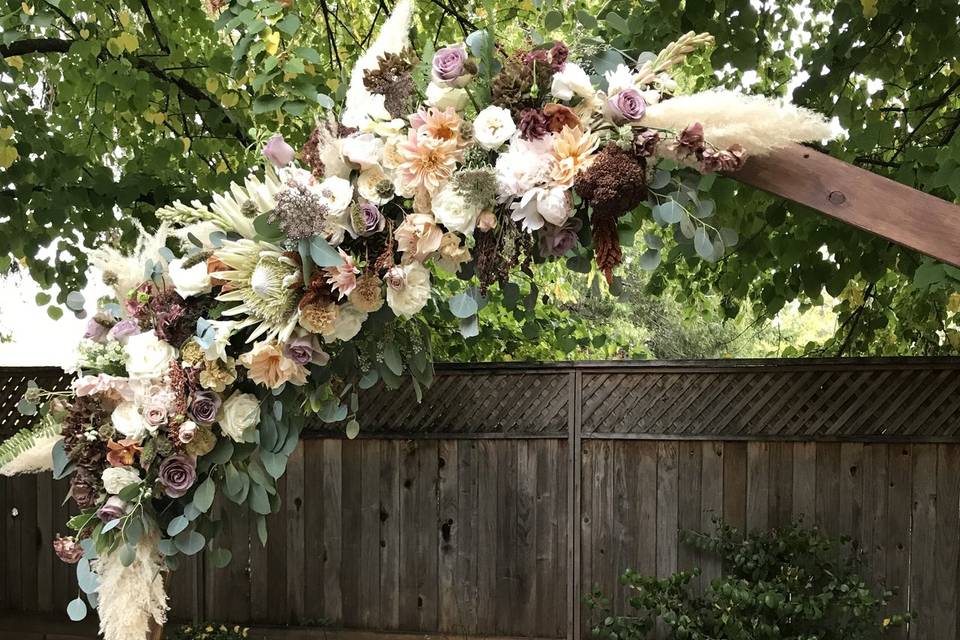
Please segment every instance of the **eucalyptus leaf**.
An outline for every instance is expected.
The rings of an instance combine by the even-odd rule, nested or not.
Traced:
[[[639,261],[639,264],[642,269],[650,271],[655,270],[659,265],[661,261],[661,255],[659,250],[655,249],[650,249],[641,254]]]
[[[467,318],[461,319],[459,323],[459,328],[461,335],[465,338],[472,338],[478,336],[480,332],[479,320],[477,315],[475,314]]]
[[[66,609],[69,619],[74,622],[83,620],[87,614],[87,606],[80,597],[77,597],[68,604]]]
[[[379,380],[379,375],[376,369],[371,369],[363,375],[358,383],[359,388],[362,390],[371,389]]]
[[[347,424],[345,430],[346,435],[348,439],[355,439],[359,435],[360,429],[360,423],[355,419],[351,419]]]
[[[179,551],[185,555],[190,556],[194,555],[200,552],[206,544],[206,540],[203,535],[196,531],[184,532],[174,538],[174,543]]]
[[[179,535],[182,532],[189,526],[189,521],[185,516],[181,515],[174,518],[168,523],[167,530],[167,534],[172,537]]]
[[[449,307],[452,314],[459,319],[466,319],[476,314],[478,310],[478,305],[476,300],[466,293],[461,293],[449,299]],[[400,372],[394,371],[399,374]]]
[[[320,267],[333,267],[342,265],[344,261],[343,257],[320,235],[311,237],[309,244],[309,252],[314,264]]]
[[[136,557],[136,552],[134,547],[126,543],[125,545],[121,546],[119,552],[119,559],[123,567],[128,567],[132,564]]]
[[[694,235],[694,247],[698,255],[699,255],[706,260],[712,260],[714,257],[714,247],[708,236],[707,231],[704,227],[698,227]]]
[[[195,491],[193,499],[193,505],[201,512],[206,513],[212,505],[215,495],[215,485],[213,479],[208,476]]]
[[[269,500],[267,493],[260,485],[252,485],[249,494],[248,499],[251,510],[260,515],[269,515],[271,512]]]
[[[384,346],[383,357],[384,362],[391,372],[398,376],[402,375],[404,370],[403,363],[397,346],[393,343],[389,343]]]

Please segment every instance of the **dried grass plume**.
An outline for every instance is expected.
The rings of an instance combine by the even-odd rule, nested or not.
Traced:
[[[649,106],[641,124],[645,126],[681,131],[697,121],[702,124],[706,141],[722,150],[738,143],[752,156],[761,156],[795,142],[817,141],[832,138],[831,126],[824,117],[812,111],[761,96],[751,96],[727,90],[713,90],[686,96],[678,96]]]
[[[98,613],[100,621],[100,631],[105,640],[126,640],[147,638],[151,618],[160,627],[165,623],[168,607],[162,571],[165,567],[157,547],[157,538],[155,534],[151,536],[145,535],[138,544],[134,560],[128,567],[124,567],[117,552],[104,556],[97,560],[95,570],[99,577],[98,598]]]

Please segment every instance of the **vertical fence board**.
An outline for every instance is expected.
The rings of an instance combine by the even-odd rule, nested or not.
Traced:
[[[322,502],[323,526],[322,532],[323,540],[323,563],[322,567],[323,587],[323,618],[330,623],[341,623],[343,602],[341,587],[342,530],[342,440],[326,440],[322,442],[323,484]]]
[[[52,596],[52,582],[53,564],[55,557],[52,551],[53,529],[53,480],[51,474],[44,473],[37,476],[36,509],[37,537],[37,563],[36,574],[38,599],[37,604],[37,610],[41,612],[51,612],[53,607]]]
[[[418,489],[417,494],[418,521],[417,538],[417,580],[419,596],[419,613],[418,630],[429,631],[437,628],[438,614],[438,573],[437,542],[439,525],[438,521],[437,486],[438,462],[438,441],[424,441],[418,449],[419,473],[416,484]]]
[[[381,457],[379,440],[361,440],[361,467],[360,526],[359,535],[354,534],[360,541],[360,570],[358,578],[359,610],[360,625],[365,628],[377,628],[381,625],[380,612],[380,543],[381,538],[380,497],[380,471]]]
[[[473,441],[462,440],[457,442],[457,501],[456,530],[457,542],[454,572],[454,580],[457,585],[457,597],[454,605],[458,612],[458,620],[463,633],[478,634],[478,600],[481,596],[478,586],[477,564],[480,551],[478,544],[479,509],[478,486],[478,444]]]
[[[499,634],[508,635],[516,618],[518,609],[517,553],[517,446],[515,441],[501,441],[496,444],[496,452],[498,465],[497,478],[497,531],[498,545],[496,551],[496,589],[495,594],[497,615],[496,630]]]
[[[936,624],[936,566],[941,559],[936,557],[937,487],[937,455],[936,444],[917,444],[913,446],[912,515],[912,537],[910,547],[910,609],[917,612],[919,623],[911,632],[911,640],[934,640]]]
[[[381,628],[394,630],[399,627],[400,528],[401,440],[385,440],[380,442],[381,450],[381,464],[379,480],[379,511],[381,539],[379,552],[380,572],[380,619]]]
[[[874,584],[884,584],[886,579],[886,551],[887,547],[886,526],[888,479],[887,475],[888,445],[872,443],[865,445],[863,455],[863,515],[859,537],[864,552],[865,576]]]
[[[686,441],[679,444],[678,473],[678,526],[681,531],[698,531],[700,527],[701,515],[702,444],[695,441]],[[692,571],[700,566],[700,554],[694,546],[681,542],[678,549],[678,569],[682,571]]]
[[[304,445],[301,441],[290,455],[285,473],[285,492],[282,509],[285,519],[286,582],[284,586],[286,593],[285,607],[287,620],[293,623],[302,624],[306,617],[305,610],[305,598],[306,580],[304,559],[305,555],[305,521],[304,517],[305,479]]]
[[[562,627],[557,626],[558,617],[555,612],[563,610],[564,593],[562,587],[566,575],[556,572],[560,553],[566,551],[558,549],[560,537],[559,530],[563,524],[560,520],[560,510],[564,505],[560,500],[563,495],[562,489],[565,485],[566,475],[558,470],[566,466],[558,464],[562,457],[559,441],[547,440],[536,447],[536,466],[535,537],[536,557],[535,574],[536,594],[533,613],[532,633],[551,631],[550,635],[560,635]]]
[[[793,502],[793,459],[794,445],[790,442],[777,442],[771,443],[770,456],[770,469],[769,510],[770,526],[776,528],[788,526],[792,522]]]
[[[22,540],[23,506],[25,497],[21,492],[23,477],[6,478],[6,507],[4,511],[6,535],[5,574],[9,609],[16,611],[26,611],[28,603],[25,599],[23,576],[21,567],[24,560]]]
[[[752,531],[767,529],[769,523],[770,467],[770,444],[766,442],[748,442],[747,447],[747,474],[746,529]]]
[[[724,442],[723,479],[723,522],[742,530],[746,528],[747,474],[747,446],[745,442]]]
[[[725,443],[706,441],[701,443],[702,449],[701,508],[699,531],[706,533],[713,532],[717,523],[721,520],[723,513],[724,481],[723,475],[724,455]],[[701,589],[706,589],[712,581],[721,576],[721,561],[714,554],[701,554],[700,565],[702,570],[701,579]]]
[[[439,477],[438,481],[439,501],[438,559],[439,601],[438,624],[441,631],[457,633],[463,633],[463,626],[458,605],[459,586],[456,579],[456,566],[459,555],[461,528],[458,509],[459,490],[458,481],[458,443],[454,440],[444,440],[439,443]]]
[[[905,612],[909,610],[908,594],[910,573],[909,558],[909,551],[911,543],[911,532],[912,460],[910,445],[889,446],[888,471],[889,486],[888,495],[886,524],[887,551],[886,556],[886,577],[888,586],[900,587],[890,602],[891,610]],[[892,630],[891,637],[900,639],[907,638],[907,630],[902,628]]]
[[[496,448],[497,442],[482,440],[477,442],[477,475],[478,487],[477,494],[478,504],[477,517],[478,521],[476,561],[477,571],[477,605],[478,633],[492,636],[496,631],[498,613],[496,608],[497,570],[497,559],[500,553],[499,546],[506,543],[497,536],[497,516],[499,508],[497,489],[499,472]]]
[[[816,498],[816,524],[820,526],[830,535],[834,536],[839,534],[840,512],[840,451],[841,447],[840,443],[820,442],[816,446],[817,491]]]
[[[677,442],[658,442],[657,447],[657,535],[656,539],[657,555],[657,576],[663,577],[668,576],[677,571],[678,533],[678,463],[679,448]]]
[[[537,480],[537,471],[536,444],[521,439],[518,443],[517,450],[517,604],[518,609],[512,632],[525,636],[536,636],[536,616],[537,590],[539,586],[536,580],[537,572],[537,557],[536,532],[539,525],[536,518]]]
[[[857,534],[861,529],[861,523],[863,516],[863,453],[864,445],[860,443],[842,443],[840,447],[840,480],[839,503],[839,526],[838,531],[843,535],[851,536],[855,540],[859,541]]]
[[[304,526],[305,530],[304,551],[305,589],[304,614],[309,622],[318,622],[324,619],[324,520],[323,497],[325,493],[324,482],[324,474],[323,441],[316,439],[304,439],[304,490],[305,494],[304,513]],[[251,545],[255,544],[256,531],[251,528],[249,533]]]
[[[932,637],[953,639],[957,637],[958,593],[958,563],[960,563],[960,526],[960,447],[953,445],[939,445],[937,449],[937,492],[935,538],[935,582],[937,586],[935,594],[934,606],[935,610]]]
[[[800,442],[793,445],[794,452],[793,461],[793,491],[792,520],[802,522],[804,526],[813,526],[816,522],[817,471],[816,466],[816,443],[810,442]]]
[[[343,609],[342,613],[343,625],[347,628],[360,628],[363,624],[361,613],[363,596],[361,592],[361,575],[364,559],[361,545],[363,500],[363,440],[344,440],[342,444],[342,502],[341,507],[342,519],[341,547],[342,549],[340,583]]]

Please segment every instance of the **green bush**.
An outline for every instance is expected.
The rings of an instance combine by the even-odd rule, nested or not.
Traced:
[[[598,621],[592,629],[597,640],[638,640],[650,637],[658,618],[669,631],[668,637],[687,640],[859,640],[881,637],[888,628],[906,623],[910,614],[883,614],[893,592],[874,590],[861,577],[862,554],[845,538],[829,538],[817,530],[795,525],[789,528],[746,534],[722,525],[712,535],[684,532],[684,542],[722,559],[723,574],[697,595],[689,583],[700,571],[682,572],[660,580],[628,570],[619,581],[629,592],[628,604],[633,615],[612,615],[609,600],[598,590],[586,598]]]
[[[249,628],[238,625],[230,625],[211,623],[200,623],[193,625],[184,625],[177,628],[167,637],[171,640],[242,640],[248,638]]]

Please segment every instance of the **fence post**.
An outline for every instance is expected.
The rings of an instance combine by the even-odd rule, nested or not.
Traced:
[[[567,533],[568,547],[568,601],[569,605],[568,622],[568,640],[581,640],[581,570],[581,529],[580,525],[581,513],[581,469],[582,465],[581,446],[582,394],[582,372],[575,370],[569,374],[568,433],[569,462],[568,467],[568,529]]]

